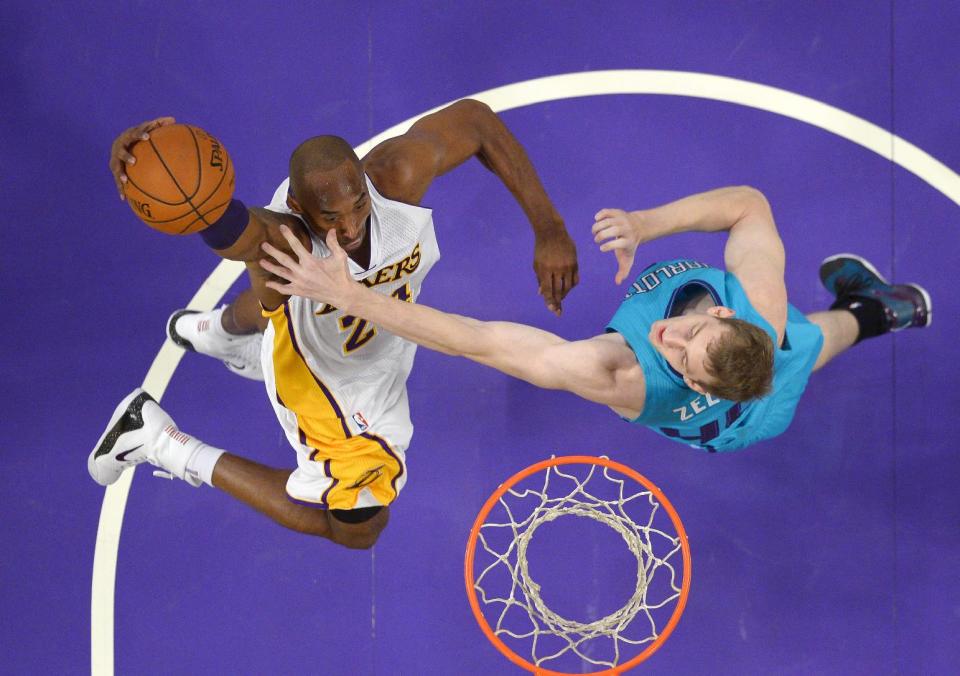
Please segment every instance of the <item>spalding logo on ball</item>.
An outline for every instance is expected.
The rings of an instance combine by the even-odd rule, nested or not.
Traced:
[[[182,124],[175,124],[157,128],[150,132],[147,141],[139,141],[130,149],[137,162],[124,168],[129,179],[124,185],[126,200],[138,217],[151,227],[169,234],[190,234],[204,229],[218,220],[231,201],[234,189],[234,170],[229,154],[218,140],[198,127]]]

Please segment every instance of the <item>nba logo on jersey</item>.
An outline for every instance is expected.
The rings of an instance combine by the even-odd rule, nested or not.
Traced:
[[[360,412],[355,412],[352,416],[353,421],[357,424],[361,432],[365,431],[369,426],[367,422],[363,416]]]

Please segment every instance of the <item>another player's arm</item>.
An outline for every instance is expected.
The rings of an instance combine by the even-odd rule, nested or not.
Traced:
[[[575,245],[566,230],[563,220],[553,205],[524,149],[498,116],[484,103],[466,98],[421,119],[404,134],[378,144],[364,159],[365,169],[383,194],[396,200],[418,205],[434,179],[474,157],[500,178],[519,203],[532,227],[535,237],[534,266],[541,292],[551,310],[559,314],[562,299],[579,282]]]
[[[726,268],[738,278],[753,306],[776,331],[780,342],[783,338],[787,314],[787,293],[784,280],[785,266],[785,251],[768,202],[761,192],[751,187],[742,186],[723,188],[693,195],[653,209],[628,212],[617,209],[604,209],[597,213],[592,231],[602,251],[615,251],[619,265],[617,284],[625,277],[632,265],[635,251],[639,245],[668,235],[691,231],[710,232],[729,231],[724,256]]]
[[[295,255],[290,256],[269,245],[263,248],[276,262],[264,258],[260,265],[286,282],[267,282],[270,287],[281,293],[301,296],[336,306],[346,313],[363,318],[401,337],[437,351],[470,359],[543,388],[569,391],[589,400],[616,408],[639,412],[644,407],[645,385],[642,370],[630,350],[619,336],[600,336],[584,341],[570,342],[544,330],[508,322],[485,322],[453,314],[379,294],[354,281],[349,275],[346,255],[337,242],[335,232],[328,233],[327,242],[332,256],[322,259],[313,258],[287,230],[290,247]]]

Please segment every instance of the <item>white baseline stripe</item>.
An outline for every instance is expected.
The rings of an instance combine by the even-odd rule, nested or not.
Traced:
[[[777,88],[727,77],[693,72],[653,70],[610,70],[566,74],[533,79],[469,95],[486,103],[497,112],[551,101],[590,96],[639,94],[684,96],[722,101],[771,112],[818,127],[867,148],[919,177],[960,206],[960,176],[920,148],[872,123],[814,99]],[[117,483],[107,488],[101,508],[94,559],[91,607],[91,670],[97,676],[112,676],[114,672],[114,602],[116,563],[123,516],[134,472],[125,472]],[[244,269],[241,264],[223,260],[201,286],[188,307],[202,311],[211,310]],[[144,380],[143,387],[159,401],[182,355],[182,351],[166,340]],[[355,149],[361,157],[383,140],[404,133],[416,120],[449,104],[444,104],[391,127]]]
[[[123,517],[135,469],[121,474],[117,482],[107,487],[101,507],[94,557],[91,596],[91,673],[96,674],[114,674],[114,603],[116,564]],[[242,263],[222,260],[204,282],[186,307],[204,312],[212,309],[245,268]],[[153,362],[141,386],[159,402],[184,352],[167,338]]]

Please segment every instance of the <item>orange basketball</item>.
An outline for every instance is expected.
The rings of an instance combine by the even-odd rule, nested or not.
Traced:
[[[234,189],[234,169],[228,153],[218,140],[198,127],[182,124],[175,124],[157,128],[149,133],[149,139],[135,143],[130,151],[137,161],[132,165],[124,165],[128,180],[124,186],[126,200],[137,216],[151,227],[169,234],[188,234],[202,230],[216,221],[224,212],[231,201]]]

